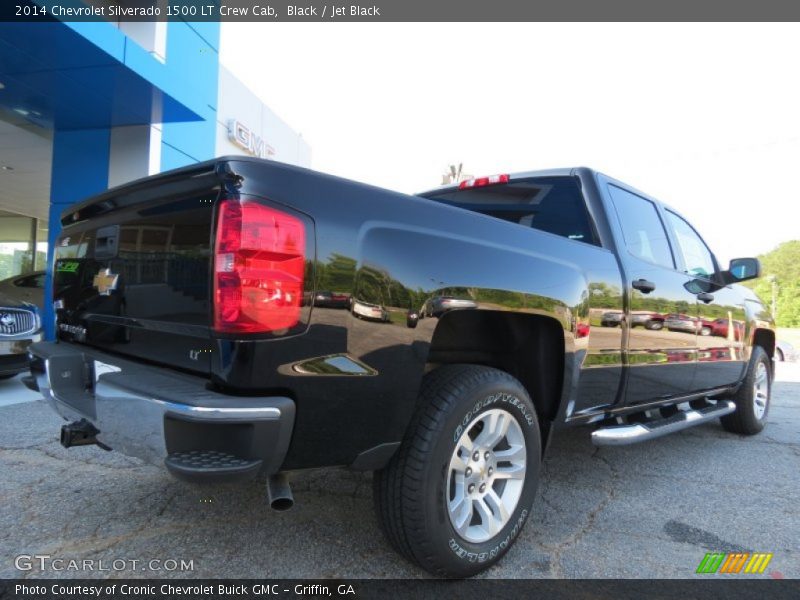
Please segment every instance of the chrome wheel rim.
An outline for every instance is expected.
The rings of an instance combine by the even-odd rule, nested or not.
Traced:
[[[769,398],[769,378],[767,368],[763,362],[759,362],[757,366],[753,387],[753,392],[754,412],[756,419],[761,420],[765,415]]]
[[[492,409],[476,417],[466,428],[456,444],[448,467],[445,499],[451,524],[460,537],[472,543],[482,543],[496,536],[509,521],[520,499],[524,484],[527,458],[525,439],[519,423],[508,411],[501,409]]]

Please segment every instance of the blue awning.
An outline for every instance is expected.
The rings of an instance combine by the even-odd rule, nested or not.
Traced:
[[[0,106],[42,127],[61,130],[106,128],[119,126],[194,121],[203,120],[208,107],[201,102],[187,101],[184,89],[181,103],[164,88],[169,79],[165,66],[112,25],[105,22],[73,24],[52,21],[43,23],[0,23]]]

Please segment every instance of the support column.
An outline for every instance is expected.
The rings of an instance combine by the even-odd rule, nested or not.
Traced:
[[[47,274],[46,278],[44,310],[42,316],[46,339],[51,340],[55,337],[52,297],[53,286],[52,277],[54,256],[56,249],[55,241],[61,232],[61,212],[67,207],[89,196],[107,190],[109,170],[110,129],[97,129],[95,130],[54,131],[49,218]]]

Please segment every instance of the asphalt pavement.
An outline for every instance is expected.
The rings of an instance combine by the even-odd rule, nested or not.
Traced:
[[[381,536],[372,507],[371,475],[339,470],[316,470],[293,475],[294,509],[278,514],[268,508],[262,483],[204,487],[175,481],[164,470],[94,447],[63,449],[57,441],[61,421],[40,398],[24,389],[18,380],[0,383],[0,577],[99,577],[318,578],[425,577],[426,573],[396,555]],[[715,422],[634,446],[597,448],[591,445],[587,427],[560,432],[550,447],[532,517],[513,548],[500,563],[481,576],[490,578],[591,577],[692,578],[706,552],[770,552],[774,555],[763,577],[800,578],[800,364],[779,363],[768,426],[759,436],[746,438],[727,433]]]

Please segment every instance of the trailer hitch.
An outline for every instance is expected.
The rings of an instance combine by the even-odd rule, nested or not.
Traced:
[[[106,451],[111,451],[111,448],[95,438],[100,432],[92,423],[85,419],[79,420],[61,427],[60,441],[61,445],[67,448],[74,446],[96,445]]]

